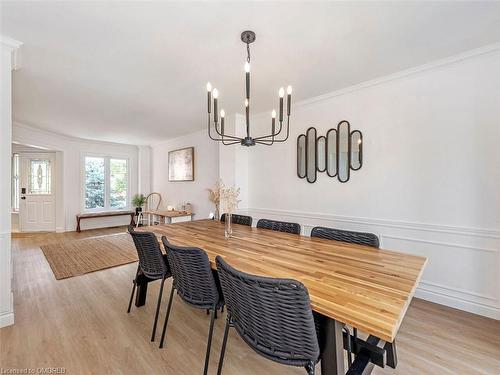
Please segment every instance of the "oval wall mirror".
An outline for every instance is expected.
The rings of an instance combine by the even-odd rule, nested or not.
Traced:
[[[317,179],[318,172],[326,172],[329,177],[336,177],[340,182],[345,183],[350,179],[351,170],[360,170],[363,164],[363,133],[359,130],[351,130],[350,122],[343,120],[338,123],[336,128],[329,129],[325,136],[319,136],[315,127],[309,127],[304,134],[300,134],[297,138],[297,173],[298,177],[307,179],[308,183],[314,183]]]
[[[362,133],[358,130],[356,130],[351,133],[351,169],[355,170],[359,170],[361,168],[362,164]]]
[[[309,183],[315,183],[317,175],[316,160],[316,137],[317,133],[315,128],[311,127],[306,131],[306,178]]]
[[[326,139],[326,172],[329,177],[335,177],[337,174],[337,133],[336,129],[331,129],[327,132]]]
[[[306,136],[302,133],[297,139],[297,174],[299,178],[305,178],[306,176]]]
[[[316,145],[316,150],[317,170],[319,172],[324,172],[326,169],[326,138],[325,136],[321,136],[317,138]]]
[[[338,153],[337,166],[338,180],[341,182],[348,182],[350,175],[350,153],[351,149],[350,132],[350,126],[347,121],[343,121],[338,124],[337,135],[337,147]]]

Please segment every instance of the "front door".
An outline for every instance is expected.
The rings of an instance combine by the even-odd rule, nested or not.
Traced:
[[[55,153],[22,153],[20,156],[20,202],[19,206],[20,216],[20,230],[25,232],[40,231],[55,231]]]

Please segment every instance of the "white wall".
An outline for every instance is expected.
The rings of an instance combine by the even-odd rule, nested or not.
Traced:
[[[83,158],[86,153],[121,157],[128,158],[129,162],[129,178],[130,198],[138,192],[139,168],[139,152],[137,146],[86,140],[59,135],[21,124],[15,123],[13,129],[13,141],[25,145],[31,145],[45,148],[56,151],[56,194],[58,198],[56,205],[56,231],[60,232],[76,230],[76,214],[83,212],[83,177],[82,172]],[[126,216],[117,217],[82,220],[81,225],[82,230],[104,226],[122,225],[130,223],[130,217]],[[148,173],[145,166],[149,163],[149,154],[147,150],[142,152],[141,162],[144,179],[148,181]],[[148,186],[146,182],[142,187]]]
[[[482,54],[478,50],[469,55],[453,58],[308,101],[292,107],[291,134],[288,142],[270,147],[256,147],[248,153],[248,187],[249,213],[256,217],[281,218],[301,223],[306,235],[314,225],[319,225],[374,232],[380,235],[384,248],[423,255],[430,259],[417,295],[427,299],[500,319],[500,50]],[[319,172],[317,183],[310,184],[296,176],[296,138],[310,126],[316,127],[320,136],[343,119],[349,120],[353,128],[363,131],[364,147],[363,167],[358,171],[352,171],[350,181],[344,184]],[[253,128],[269,129],[269,114],[254,118]]]
[[[0,68],[0,179],[1,182],[0,187],[0,328],[14,323],[13,295],[12,294],[12,267],[11,244],[11,237],[10,233],[11,229],[11,204],[10,200],[11,192],[11,150],[12,128],[12,71],[14,68],[14,61],[13,56],[20,43],[0,37],[0,47],[1,51]]]
[[[148,146],[138,146],[138,192],[143,194],[147,194],[151,192],[152,182],[152,173],[151,155],[152,149]]]
[[[219,177],[218,152],[218,144],[208,138],[206,130],[202,130],[188,135],[157,144],[152,146],[153,182],[153,190],[158,192],[162,195],[163,201],[163,207],[170,205],[180,208],[180,205],[185,202],[192,203],[195,215],[193,220],[208,218],[210,212],[214,212],[214,207],[208,199],[208,194],[207,189],[213,186],[217,181]],[[168,152],[174,150],[194,146],[194,181],[190,182],[168,182]]]

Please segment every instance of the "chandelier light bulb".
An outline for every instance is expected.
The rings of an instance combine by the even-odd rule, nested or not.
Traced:
[[[225,112],[222,108],[220,112],[220,117],[223,118],[225,117]]]
[[[284,89],[282,86],[279,90],[279,97],[282,98],[284,97]]]
[[[248,99],[245,99],[245,107],[248,107],[249,106],[249,102]]]
[[[217,99],[219,95],[219,93],[217,89],[215,87],[213,90],[213,95],[214,99]]]
[[[274,109],[271,114],[272,118],[275,119],[276,117],[276,112]]]
[[[357,143],[360,144],[362,143],[362,140],[360,139],[358,139]]]
[[[212,90],[212,86],[210,82],[208,82],[206,86],[208,92],[211,92]]]
[[[292,94],[292,86],[289,85],[287,88],[287,94],[290,95]]]
[[[249,73],[250,71],[250,66],[249,62],[246,62],[244,66],[244,69],[246,73]]]

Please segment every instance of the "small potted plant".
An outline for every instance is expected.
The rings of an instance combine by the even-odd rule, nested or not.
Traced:
[[[135,194],[132,199],[132,205],[135,207],[136,215],[139,215],[140,212],[142,212],[142,207],[146,202],[146,197],[142,194]]]

